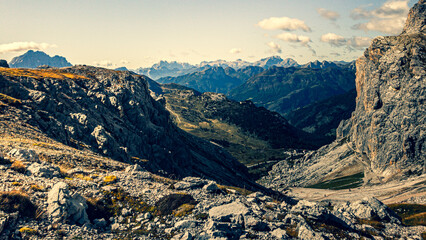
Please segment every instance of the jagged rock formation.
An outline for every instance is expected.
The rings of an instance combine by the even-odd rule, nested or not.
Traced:
[[[238,87],[231,90],[229,94],[230,98],[235,99],[239,101],[249,99],[259,106],[263,106],[270,110],[283,114],[307,105],[314,102],[323,100],[336,95],[344,93],[354,88],[354,80],[355,76],[353,71],[347,68],[333,67],[321,69],[287,67],[289,68],[276,67],[272,67],[267,70],[250,78],[243,84]]]
[[[37,51],[29,50],[24,54],[20,56],[15,57],[11,60],[9,64],[11,68],[36,68],[40,66],[45,65],[52,67],[65,67],[72,66],[72,64],[67,61],[66,58],[57,55],[53,57],[51,57],[45,53],[41,51]]]
[[[9,66],[6,60],[0,59],[0,67],[10,68],[9,67]]]
[[[19,112],[15,117],[21,122],[30,124],[39,131],[58,141],[76,148],[82,149],[87,148],[120,161],[138,163],[155,172],[162,171],[182,177],[191,175],[214,179],[220,182],[249,187],[257,187],[250,182],[246,168],[220,147],[186,133],[172,124],[168,113],[160,103],[155,101],[149,94],[145,77],[124,71],[116,71],[99,68],[83,66],[77,66],[68,68],[39,70],[9,69],[4,68],[0,73],[0,89],[2,100],[6,101],[8,108],[12,108]],[[5,120],[4,124],[13,124]],[[8,128],[14,130],[13,125]]]
[[[425,63],[426,59],[425,14],[426,5],[425,0],[420,0],[410,11],[405,28],[399,36],[381,37],[374,39],[371,45],[357,61],[356,86],[357,93],[356,108],[350,119],[341,123],[337,131],[337,140],[331,144],[295,162],[294,167],[282,163],[294,171],[298,172],[289,177],[284,177],[281,183],[271,183],[271,178],[280,180],[281,172],[278,165],[266,180],[272,186],[297,184],[298,179],[306,178],[305,174],[309,174],[312,178],[299,184],[304,185],[320,182],[333,177],[357,173],[350,168],[364,172],[364,183],[379,183],[426,173],[425,135],[426,123],[425,94],[426,78]]]

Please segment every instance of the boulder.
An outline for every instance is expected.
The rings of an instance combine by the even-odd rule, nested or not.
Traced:
[[[285,230],[278,228],[276,229],[271,232],[271,236],[276,237],[274,238],[281,240],[286,239],[290,238],[289,237],[286,232]]]
[[[207,181],[199,178],[193,177],[187,177],[180,181],[174,184],[175,189],[180,190],[191,189],[195,189],[203,187],[204,185],[208,183]]]
[[[46,162],[38,163],[34,162],[27,168],[27,172],[34,176],[39,177],[49,178],[56,177],[60,176],[60,171],[59,167],[54,166],[51,164]]]
[[[12,149],[8,154],[8,156],[16,160],[22,161],[25,162],[34,162],[38,161],[38,155],[35,151],[28,149]]]
[[[209,193],[216,193],[221,191],[219,187],[218,187],[216,183],[212,182],[209,183],[203,187],[203,190]]]
[[[87,206],[86,200],[78,193],[71,194],[68,188],[68,185],[64,182],[57,182],[52,188],[49,192],[47,201],[48,205],[47,211],[51,220],[54,222],[65,221],[69,222],[73,224],[77,224],[81,225],[89,222],[88,216],[86,212]]]
[[[235,217],[239,215],[247,215],[250,211],[243,203],[235,201],[231,203],[211,208],[209,211],[209,216],[214,219],[218,219],[222,221],[226,219],[230,219],[231,217]]]

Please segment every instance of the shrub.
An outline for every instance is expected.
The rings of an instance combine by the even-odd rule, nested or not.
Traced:
[[[23,234],[33,235],[37,234],[37,230],[27,227],[23,227],[19,229],[19,232]]]
[[[34,185],[31,185],[30,189],[34,191],[35,192],[43,192],[45,190],[44,187],[41,186],[36,184],[32,184]]]
[[[19,211],[20,215],[30,217],[34,217],[37,208],[30,200],[27,194],[24,193],[20,191],[10,191],[6,192],[0,192],[0,210],[1,210],[7,213],[12,213],[18,211]]]
[[[195,207],[195,205],[191,204],[182,204],[180,207],[173,211],[173,215],[176,217],[182,217],[187,215],[190,214]]]
[[[186,194],[172,194],[163,197],[157,201],[156,206],[159,214],[164,215],[168,215],[172,214],[174,210],[185,204],[195,205],[197,203],[194,198],[190,195]]]
[[[11,168],[11,169],[20,173],[25,173],[26,171],[26,166],[22,161],[16,160],[12,163]]]

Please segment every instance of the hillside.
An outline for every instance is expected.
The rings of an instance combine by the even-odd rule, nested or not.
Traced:
[[[258,188],[250,182],[246,168],[221,148],[184,132],[171,124],[168,113],[161,104],[152,99],[148,91],[146,80],[142,76],[122,71],[116,71],[99,68],[82,66],[68,68],[41,70],[14,69],[0,68],[0,91],[5,99],[14,99],[17,104],[7,108],[16,108],[17,115],[10,117],[16,120],[2,121],[7,130],[3,133],[7,135],[11,134],[15,138],[27,139],[27,133],[13,135],[17,123],[28,124],[32,126],[32,132],[42,133],[54,141],[79,149],[86,149],[122,162],[139,164],[153,172],[160,172],[177,177],[194,176],[214,179],[220,182],[231,184],[236,183],[242,186]],[[24,141],[37,141],[32,138]]]
[[[283,114],[315,102],[320,101],[333,96],[347,92],[355,87],[355,72],[347,68],[333,67],[321,69],[307,68],[297,68],[291,67],[287,68],[277,67],[273,67],[265,71],[248,79],[245,83],[230,91],[229,96],[233,99],[241,101],[248,99],[259,106],[263,106],[270,110]]]
[[[9,64],[11,68],[36,68],[40,66],[46,65],[52,67],[68,67],[73,65],[67,61],[66,58],[57,55],[52,57],[41,51],[36,51],[30,50],[25,53],[25,54],[15,57],[11,60]]]

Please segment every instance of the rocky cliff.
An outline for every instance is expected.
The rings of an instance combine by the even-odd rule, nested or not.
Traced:
[[[350,119],[341,123],[337,131],[337,140],[331,144],[307,155],[293,164],[279,163],[266,179],[267,186],[308,185],[338,177],[347,176],[360,172],[364,172],[364,183],[381,183],[395,179],[405,178],[412,175],[420,175],[426,172],[425,144],[426,116],[425,101],[426,73],[425,69],[426,53],[425,19],[426,2],[421,0],[411,9],[403,32],[397,36],[379,37],[373,40],[372,44],[357,61],[356,86],[357,93],[356,108]],[[284,174],[293,172],[290,177]],[[311,177],[306,179],[306,173]]]
[[[160,103],[155,101],[149,94],[146,80],[143,76],[125,72],[85,66],[78,66],[69,68],[36,70],[14,69],[2,68],[0,72],[0,92],[3,100],[16,104],[7,108],[18,108],[20,113],[12,117],[17,120],[3,123],[12,124],[16,121],[32,125],[36,130],[45,134],[55,140],[78,149],[88,149],[101,154],[123,162],[137,163],[154,172],[159,171],[181,177],[190,175],[214,179],[220,182],[249,187],[257,187],[250,182],[246,168],[221,148],[184,132],[171,123],[168,113]],[[13,132],[13,125],[6,128]]]

